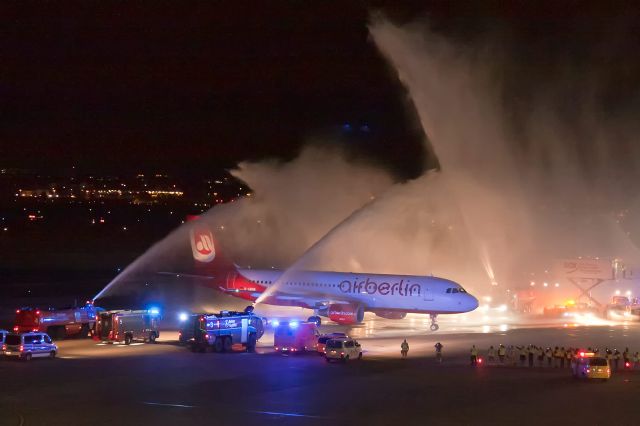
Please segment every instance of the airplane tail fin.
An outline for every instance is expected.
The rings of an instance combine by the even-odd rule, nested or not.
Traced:
[[[197,216],[190,216],[186,219],[191,222],[189,232],[190,243],[196,271],[200,275],[206,276],[213,281],[215,287],[223,291],[236,293],[243,292],[259,292],[265,290],[242,276],[238,271],[238,266],[231,261],[226,257],[219,244],[208,225]]]

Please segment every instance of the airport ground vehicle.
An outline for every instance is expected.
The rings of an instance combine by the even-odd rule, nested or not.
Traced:
[[[185,318],[180,318],[179,343],[181,345],[191,344],[194,342],[201,342],[204,338],[204,328],[203,319],[206,314],[201,313],[199,314],[193,314],[189,315],[185,314]]]
[[[99,340],[109,342],[124,342],[127,346],[135,340],[152,343],[155,343],[160,334],[158,328],[160,317],[159,311],[152,309],[148,310],[117,310],[100,312],[96,324],[95,337]]]
[[[355,340],[351,338],[335,338],[327,341],[326,346],[326,361],[329,362],[333,360],[339,360],[343,362],[347,362],[351,359],[362,359],[362,349],[360,344]]]
[[[318,337],[316,347],[317,352],[321,355],[324,355],[325,353],[326,342],[330,339],[333,338],[348,337],[345,333],[335,332],[333,333],[323,334]]]
[[[52,341],[51,337],[45,333],[37,332],[29,332],[20,334],[8,334],[2,348],[3,355],[6,357],[17,357],[23,360],[28,361],[36,357],[46,357],[52,359],[56,357],[58,348]]]
[[[572,362],[571,369],[572,367],[572,373],[574,378],[591,379],[599,379],[605,381],[611,377],[611,368],[609,362],[606,358],[597,356],[592,352],[587,352],[581,351],[578,355]]]
[[[234,344],[241,344],[247,352],[254,352],[257,342],[262,336],[264,332],[263,319],[249,312],[222,311],[218,314],[208,314],[195,316],[190,325],[186,326],[191,330],[184,333],[191,333],[193,337],[190,337],[188,341],[193,351],[205,352],[208,348],[216,352],[231,352]]]
[[[81,307],[72,307],[57,309],[44,309],[25,307],[16,310],[16,313],[13,331],[17,333],[30,332],[45,332],[54,338],[60,339],[67,337],[88,337],[95,326],[96,314],[101,310],[89,303]]]
[[[302,322],[295,320],[279,322],[276,326],[274,332],[274,349],[279,352],[289,352],[296,353],[307,351],[316,351],[318,338],[320,335],[318,328],[315,322]]]

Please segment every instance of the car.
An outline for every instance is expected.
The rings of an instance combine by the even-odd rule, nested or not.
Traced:
[[[345,333],[335,332],[333,333],[329,333],[320,335],[317,340],[316,349],[319,354],[320,355],[324,356],[325,355],[325,351],[326,343],[329,339],[335,338],[339,338],[343,337],[344,338],[348,337]]]
[[[315,352],[317,347],[317,340],[320,335],[316,322],[301,322],[297,320],[277,322],[274,332],[274,348],[276,352],[285,353],[299,353],[307,351]]]
[[[3,357],[16,357],[25,361],[29,361],[33,358],[38,357],[44,357],[52,359],[57,356],[58,348],[52,341],[51,337],[48,334],[40,332],[28,332],[30,333],[12,334],[8,334],[2,347]]]
[[[326,344],[326,352],[325,354],[327,363],[333,360],[338,360],[346,363],[351,359],[362,359],[362,349],[360,344],[355,340],[351,338],[335,338],[327,340]]]
[[[572,368],[572,373],[574,378],[583,379],[598,379],[604,381],[608,380],[611,376],[611,368],[609,362],[606,358],[598,356],[594,353],[581,351],[574,359],[571,366]]]

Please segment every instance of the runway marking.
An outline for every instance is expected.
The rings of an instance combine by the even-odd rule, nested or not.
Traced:
[[[328,419],[328,417],[311,415],[296,413],[275,412],[269,411],[250,411],[250,412],[259,414],[263,414],[276,416],[295,417],[313,418],[324,419]]]
[[[196,408],[196,406],[183,404],[174,404],[164,403],[150,402],[144,401],[146,402],[141,402],[146,405],[157,406],[177,407],[180,408]]]

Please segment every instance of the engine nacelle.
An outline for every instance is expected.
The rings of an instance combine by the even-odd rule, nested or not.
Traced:
[[[386,319],[404,319],[408,313],[404,312],[392,311],[383,310],[381,311],[374,311],[375,315]]]
[[[349,325],[363,322],[364,316],[364,307],[360,305],[344,304],[331,304],[327,310],[327,315],[330,320],[342,325]]]

